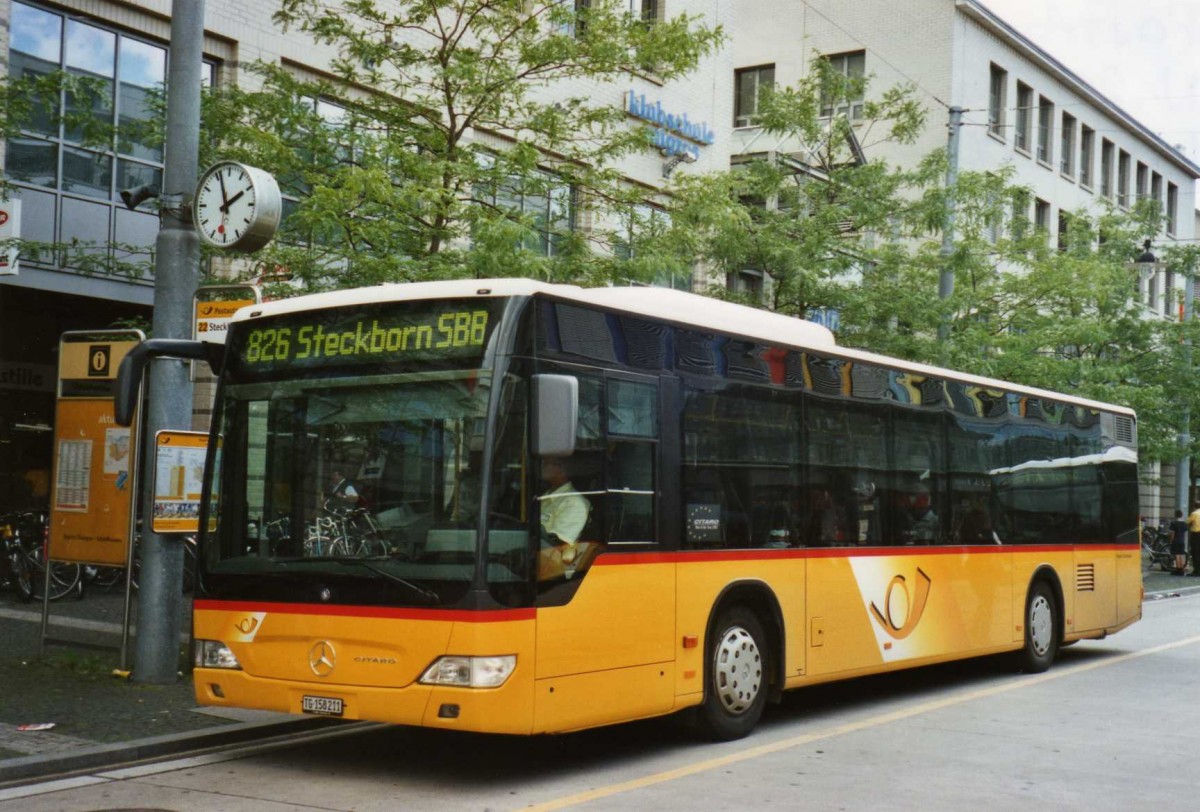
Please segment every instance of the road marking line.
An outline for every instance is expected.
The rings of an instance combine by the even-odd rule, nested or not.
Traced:
[[[1116,665],[1153,654],[1200,643],[1200,635],[1107,659],[1049,671],[1038,675],[929,702],[855,722],[786,739],[666,771],[521,808],[526,812],[549,812],[671,781],[779,752],[803,745],[900,721],[956,705],[1084,673],[1098,668]]]

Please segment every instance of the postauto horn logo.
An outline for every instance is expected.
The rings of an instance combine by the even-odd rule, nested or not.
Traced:
[[[913,632],[920,621],[927,602],[931,586],[931,578],[918,567],[916,571],[914,591],[910,596],[907,579],[902,575],[897,574],[891,579],[884,597],[884,608],[882,612],[873,601],[870,605],[871,614],[887,634],[897,640],[903,640]]]

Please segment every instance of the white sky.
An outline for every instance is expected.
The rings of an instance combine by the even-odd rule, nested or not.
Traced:
[[[1200,0],[981,0],[988,8],[1168,143],[1177,146],[1194,163],[1200,165]]]

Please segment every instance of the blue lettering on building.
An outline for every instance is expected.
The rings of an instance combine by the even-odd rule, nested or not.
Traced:
[[[699,147],[711,144],[715,141],[715,134],[706,122],[693,122],[686,113],[679,115],[663,109],[661,102],[649,102],[644,94],[638,94],[632,90],[626,93],[626,110],[629,115],[650,123],[652,127],[652,141],[655,147],[670,155],[690,155],[694,158],[699,158]]]

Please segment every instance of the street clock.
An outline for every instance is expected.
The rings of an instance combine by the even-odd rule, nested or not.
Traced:
[[[271,174],[263,170],[234,161],[221,161],[204,171],[193,200],[194,222],[201,239],[211,246],[246,252],[252,252],[266,245],[274,235],[281,220],[282,200],[277,182]]]

